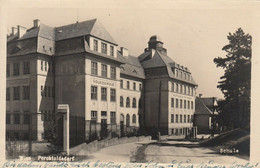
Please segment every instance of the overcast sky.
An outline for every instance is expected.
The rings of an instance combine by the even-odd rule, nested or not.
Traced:
[[[152,35],[159,35],[164,43],[164,47],[168,50],[168,56],[178,63],[189,68],[195,81],[198,85],[197,94],[202,93],[204,97],[213,96],[221,98],[224,96],[217,87],[220,76],[225,72],[215,66],[213,59],[219,56],[224,57],[226,53],[221,50],[223,46],[228,43],[227,36],[229,32],[234,32],[240,27],[247,33],[251,34],[254,40],[258,27],[254,26],[256,22],[259,22],[259,15],[256,15],[253,4],[245,3],[235,3],[223,2],[219,3],[201,2],[186,2],[158,1],[144,1],[141,3],[137,1],[101,1],[90,1],[81,1],[81,3],[75,3],[55,1],[50,5],[41,1],[42,5],[39,3],[24,7],[24,6],[18,3],[19,8],[12,9],[8,8],[7,25],[9,30],[14,26],[21,25],[28,28],[32,27],[34,19],[38,19],[43,23],[54,27],[64,25],[96,18],[100,21],[118,44],[129,49],[130,55],[139,56],[147,46],[147,42]]]

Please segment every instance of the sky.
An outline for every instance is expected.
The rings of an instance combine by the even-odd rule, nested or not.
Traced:
[[[239,3],[222,1],[221,3],[215,3],[207,1],[191,2],[186,1],[182,2],[178,1],[157,1],[153,0],[149,1],[78,1],[71,3],[73,1],[62,1],[55,0],[52,4],[41,1],[37,4],[26,5],[21,3],[17,3],[9,6],[7,12],[7,26],[8,30],[19,25],[29,28],[33,26],[33,20],[38,19],[44,24],[55,27],[96,18],[99,20],[119,45],[129,49],[129,53],[134,56],[139,56],[148,45],[149,38],[153,35],[158,35],[162,40],[169,56],[176,62],[186,67],[191,71],[193,78],[198,85],[197,94],[203,94],[204,97],[214,96],[223,99],[223,95],[217,87],[219,79],[224,73],[223,69],[217,68],[212,59],[218,57],[224,57],[226,53],[221,48],[228,43],[227,36],[229,32],[233,33],[240,27],[254,38],[257,33],[257,26],[254,24],[259,21],[259,15],[256,15],[255,5],[239,1]]]

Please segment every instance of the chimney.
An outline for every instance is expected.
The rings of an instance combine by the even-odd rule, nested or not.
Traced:
[[[38,19],[37,19],[33,20],[34,27],[33,25],[34,29],[35,28],[40,26],[40,20]]]
[[[199,94],[199,98],[201,98],[203,94]]]
[[[20,38],[25,34],[27,29],[26,28],[19,25],[17,27],[18,34],[18,38]]]
[[[124,56],[128,56],[129,54],[128,53],[128,49],[123,47],[120,47],[120,51],[123,57]]]
[[[12,34],[10,35],[15,35],[17,32],[17,28],[16,27],[12,27]]]
[[[156,50],[154,49],[150,49],[150,58],[153,58]]]

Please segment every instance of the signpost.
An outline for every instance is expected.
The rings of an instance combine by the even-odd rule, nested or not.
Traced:
[[[59,104],[58,107],[58,113],[63,114],[63,151],[65,151],[69,156],[69,105],[67,104]]]

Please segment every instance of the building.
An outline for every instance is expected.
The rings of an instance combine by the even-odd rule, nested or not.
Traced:
[[[38,20],[34,20],[34,26],[28,30],[21,26],[12,29],[12,33],[7,39],[7,90],[6,94],[7,116],[7,137],[19,139],[28,137],[28,129],[32,130],[34,139],[41,140],[45,138],[46,128],[50,125],[52,116],[57,115],[57,104],[68,104],[70,108],[70,142],[77,144],[92,138],[104,138],[108,136],[122,136],[137,132],[140,127],[147,132],[154,132],[155,128],[165,134],[184,134],[193,126],[192,122],[195,106],[195,90],[197,85],[194,81],[188,68],[182,66],[176,63],[167,56],[167,50],[163,48],[163,41],[157,36],[151,36],[148,47],[139,57],[129,55],[126,48],[120,47],[97,19],[95,19],[54,28],[43,24]],[[57,121],[57,126],[61,122]]]
[[[216,111],[217,103],[217,99],[214,97],[208,97],[202,98],[202,96],[200,93],[199,97],[196,97],[195,104],[196,105],[194,117],[194,126],[196,126],[198,130],[198,133],[203,134],[208,133],[206,134],[212,133],[213,129],[213,122],[215,123],[214,125],[216,128],[216,118],[218,115],[218,113]],[[217,130],[215,127],[215,131]]]

